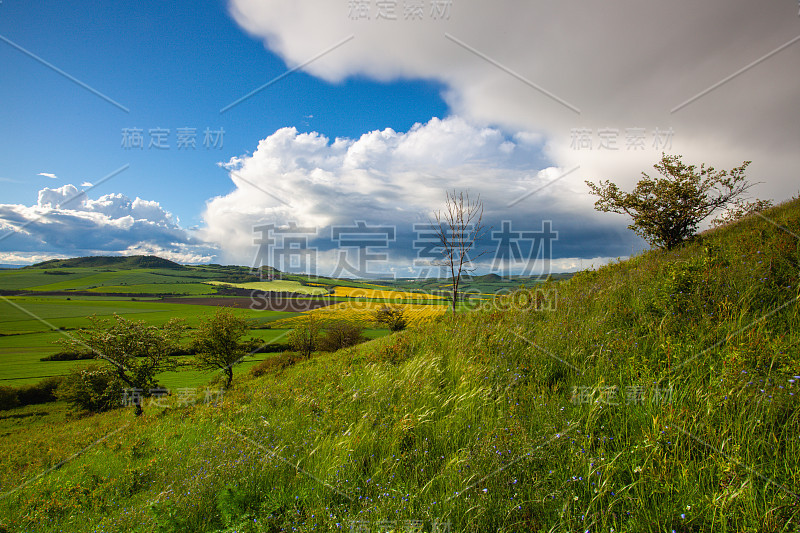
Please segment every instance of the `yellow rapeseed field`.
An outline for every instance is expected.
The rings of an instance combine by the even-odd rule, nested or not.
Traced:
[[[355,298],[381,299],[388,300],[421,300],[442,299],[443,296],[421,293],[386,290],[380,290],[352,287],[336,286],[334,296],[341,296]]]
[[[304,313],[300,316],[278,320],[271,324],[276,328],[289,328],[299,325],[311,315],[321,320],[344,320],[369,325],[376,310],[386,306],[386,302],[364,300],[341,302]],[[419,325],[445,313],[449,308],[444,305],[416,304],[390,304],[394,307],[398,307],[403,309],[410,326]]]

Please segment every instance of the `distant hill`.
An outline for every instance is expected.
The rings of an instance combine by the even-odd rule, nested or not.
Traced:
[[[497,274],[493,273],[479,276],[473,276],[472,280],[479,282],[498,282],[503,281],[503,278]]]
[[[150,268],[156,268],[182,270],[186,268],[182,265],[156,256],[132,255],[134,256],[94,256],[65,259],[58,259],[50,260],[23,267],[27,269],[54,268],[74,268],[109,267],[121,269]]]

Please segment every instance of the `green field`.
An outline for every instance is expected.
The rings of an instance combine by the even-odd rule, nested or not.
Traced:
[[[213,314],[216,309],[212,306],[160,302],[155,298],[133,300],[127,297],[55,296],[0,296],[0,385],[17,386],[34,383],[43,378],[66,374],[71,368],[84,367],[92,361],[43,361],[39,360],[62,350],[58,341],[70,339],[73,331],[89,325],[89,316],[105,318],[118,314],[134,320],[143,320],[152,324],[162,324],[172,318],[181,318],[192,329],[203,319]],[[296,316],[301,313],[241,309],[235,312],[251,321],[254,328],[245,337],[271,342],[286,335],[287,329],[259,329],[271,322]],[[159,375],[159,380],[166,383],[190,382],[194,384],[204,382],[211,378],[213,374],[186,370]],[[236,372],[242,372],[257,361],[263,360],[265,353],[247,359]],[[365,335],[369,338],[385,335],[386,330],[366,330]],[[19,278],[33,280],[29,275]],[[198,284],[181,284],[188,287]]]
[[[17,385],[32,383],[43,377],[65,374],[72,367],[85,366],[88,361],[40,361],[39,359],[57,352],[62,348],[55,341],[70,338],[73,329],[89,326],[88,316],[109,317],[116,313],[131,319],[144,321],[154,324],[162,324],[172,318],[182,318],[190,328],[196,326],[201,319],[214,313],[215,307],[158,302],[154,300],[132,301],[128,298],[109,298],[75,297],[68,300],[64,297],[30,297],[20,296],[8,297],[0,296],[0,384]],[[252,321],[255,326],[294,316],[299,313],[249,310],[237,310],[238,314]],[[250,337],[270,340],[281,334],[281,330],[259,330],[251,331]]]
[[[305,285],[312,279],[296,275],[273,281],[242,281],[258,279],[245,267],[211,265],[186,267],[151,258],[128,257],[124,258],[79,258],[15,270],[0,271],[0,291],[28,291],[23,294],[0,296],[0,384],[26,385],[44,377],[65,374],[70,368],[88,365],[86,361],[60,361],[44,362],[39,359],[61,350],[55,340],[68,338],[72,330],[88,326],[90,316],[109,317],[115,313],[154,324],[161,324],[172,318],[182,318],[192,328],[201,318],[213,314],[213,307],[160,302],[158,295],[216,297],[217,289],[228,286],[249,290],[288,292],[313,296],[326,295],[332,287],[341,286],[375,289],[387,288],[409,291],[438,291],[447,289],[446,280],[393,281],[343,280],[313,277],[313,285]],[[522,280],[503,280],[494,275],[465,279],[461,287],[473,293],[512,288]],[[298,313],[248,310],[240,310],[240,314],[252,321],[256,329],[276,320],[293,317]],[[134,299],[129,296],[84,296],[74,291],[109,294],[115,293],[145,295]],[[332,301],[349,301],[349,297],[327,297]],[[459,303],[459,309],[464,310],[475,306]],[[265,330],[255,329],[256,335],[269,335]],[[426,304],[439,305],[443,302],[423,300]],[[60,294],[36,295],[46,291]]]
[[[171,294],[180,295],[204,295],[216,293],[216,289],[212,286],[204,283],[149,283],[151,284],[108,285],[87,289],[90,292],[115,293],[127,293],[158,294],[167,295]]]

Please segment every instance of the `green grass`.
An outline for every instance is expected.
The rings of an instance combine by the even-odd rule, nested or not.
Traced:
[[[0,288],[25,288],[38,291],[86,290],[98,287],[106,286],[148,284],[174,284],[183,278],[187,283],[196,282],[198,278],[184,277],[187,273],[155,269],[133,269],[125,270],[86,268],[65,269],[70,274],[62,275],[47,274],[47,272],[57,272],[59,269],[30,270],[26,269],[17,271],[5,272],[0,275]]]
[[[775,224],[756,217],[708,234],[672,252],[655,251],[541,288],[559,292],[554,310],[536,308],[537,289],[521,291],[477,310],[331,354],[322,354],[253,379],[242,373],[217,404],[180,405],[174,396],[163,407],[146,406],[144,416],[135,419],[129,409],[79,419],[50,405],[18,410],[21,418],[0,418],[0,485],[6,489],[0,502],[0,520],[15,530],[230,532],[377,530],[387,522],[422,521],[423,531],[434,531],[434,521],[448,522],[452,531],[547,531],[684,532],[797,531],[800,517],[800,404],[800,316],[798,312],[800,248],[800,203],[796,201],[766,213]]]
[[[52,266],[44,268],[28,268],[0,272],[0,290],[64,291],[95,290],[109,292],[113,289],[122,292],[144,292],[135,290],[130,290],[130,286],[153,285],[153,293],[176,293],[179,285],[195,285],[193,294],[205,294],[195,286],[199,283],[216,280],[236,279],[249,276],[245,267],[226,268],[200,267],[186,267],[182,269],[153,268],[95,267],[64,267]]]
[[[0,271],[0,288],[9,290],[24,289],[52,283],[68,283],[87,275],[74,269],[68,271],[72,274],[56,275],[46,275],[43,271],[33,270],[16,270]]]
[[[33,383],[46,376],[63,375],[72,368],[87,366],[88,361],[40,361],[40,358],[57,353],[62,347],[54,342],[69,337],[74,329],[89,326],[88,316],[111,317],[115,312],[130,319],[141,320],[154,324],[163,324],[171,318],[182,318],[188,326],[195,327],[201,319],[214,313],[215,308],[211,306],[165,303],[154,301],[132,301],[128,298],[96,298],[84,297],[67,300],[63,297],[1,297],[0,302],[0,364],[0,385],[19,385]],[[254,325],[262,325],[279,319],[295,316],[299,313],[249,310],[237,310],[237,313],[251,320]],[[281,334],[283,330],[253,330],[250,336],[267,340]],[[54,331],[51,327],[64,329],[60,332]]]
[[[203,283],[147,283],[143,284],[117,285],[105,285],[89,289],[90,292],[121,293],[171,294],[180,295],[201,295],[212,294],[216,292],[216,288],[210,285]]]

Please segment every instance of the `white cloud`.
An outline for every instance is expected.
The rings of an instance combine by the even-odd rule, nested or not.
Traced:
[[[58,179],[56,175],[51,173],[42,172],[37,174],[37,175],[47,177],[53,179]]]
[[[377,3],[370,3],[371,20],[350,20],[347,2],[263,0],[230,0],[230,13],[245,30],[259,37],[291,67],[299,66],[352,34],[355,38],[302,67],[306,72],[332,82],[356,75],[381,80],[408,78],[436,79],[447,85],[445,96],[453,112],[475,123],[499,124],[506,130],[531,132],[525,139],[545,142],[545,154],[561,169],[580,168],[570,179],[579,184],[583,179],[610,178],[629,186],[658,159],[661,151],[652,146],[654,128],[674,129],[672,152],[683,154],[688,162],[706,162],[722,169],[753,159],[748,175],[758,185],[755,195],[783,199],[796,192],[796,148],[800,140],[800,108],[795,104],[800,85],[796,67],[800,59],[800,40],[766,58],[797,36],[797,5],[792,2],[754,2],[747,0],[672,1],[540,2],[457,0],[451,3],[449,20],[433,20],[428,11],[421,21],[405,20],[398,3],[398,20],[376,20]],[[595,149],[578,151],[570,147],[572,128],[591,128]],[[628,128],[646,128],[647,150],[635,152],[626,149],[625,133]],[[618,151],[598,150],[598,129],[618,128]],[[382,155],[363,151],[352,154],[357,164]],[[675,108],[729,77],[723,84],[679,110]],[[446,158],[434,145],[425,145],[434,154]],[[589,194],[584,186],[577,194]],[[524,137],[513,137],[521,145]],[[256,105],[252,100],[239,105]]]
[[[22,252],[0,252],[0,263],[11,265],[28,265],[54,259],[65,259],[70,256],[59,254],[24,253]]]
[[[132,201],[124,195],[117,193],[104,195],[93,200],[71,183],[58,188],[44,188],[39,191],[37,205],[0,204],[0,257],[100,255],[129,255],[139,250],[158,251],[160,256],[195,262],[212,260],[214,253],[181,227],[170,213],[163,209],[158,202],[137,198]]]
[[[320,249],[318,274],[330,275],[337,257],[331,231],[332,226],[353,226],[358,219],[370,224],[396,227],[396,241],[389,245],[390,263],[398,271],[410,266],[415,256],[413,223],[428,221],[434,210],[442,208],[445,190],[454,187],[482,195],[487,225],[500,229],[501,220],[512,220],[516,230],[539,231],[543,220],[554,220],[554,229],[561,233],[553,251],[563,269],[575,261],[563,261],[570,257],[603,255],[597,241],[597,231],[621,232],[624,225],[620,219],[601,218],[581,196],[575,194],[575,183],[557,179],[562,173],[555,167],[537,168],[538,137],[523,134],[510,138],[495,128],[479,127],[455,116],[444,120],[435,118],[425,124],[417,124],[406,133],[388,129],[366,133],[358,139],[329,139],[317,133],[299,133],[293,128],[284,128],[260,141],[254,154],[231,159],[226,165],[236,190],[208,202],[203,216],[206,226],[201,233],[204,239],[220,247],[224,261],[250,265],[256,253],[254,226],[268,224],[316,227],[316,236],[310,244]],[[605,251],[627,256],[640,242],[624,235],[619,244],[607,246]],[[521,197],[540,188],[538,193],[518,202]],[[579,226],[593,219],[590,231]],[[387,272],[389,264],[374,267]],[[575,212],[587,213],[578,221]]]
[[[38,194],[38,207],[43,208],[58,208],[63,205],[75,209],[80,209],[84,207],[86,202],[86,195],[71,184],[67,184],[61,187],[53,189],[47,188],[41,189]]]
[[[126,256],[135,255],[153,255],[179,263],[184,264],[198,264],[210,262],[215,256],[213,253],[209,253],[208,249],[203,250],[196,246],[194,250],[187,247],[174,246],[172,247],[166,247],[146,242],[140,242],[129,246],[124,250],[120,251],[120,255]]]

